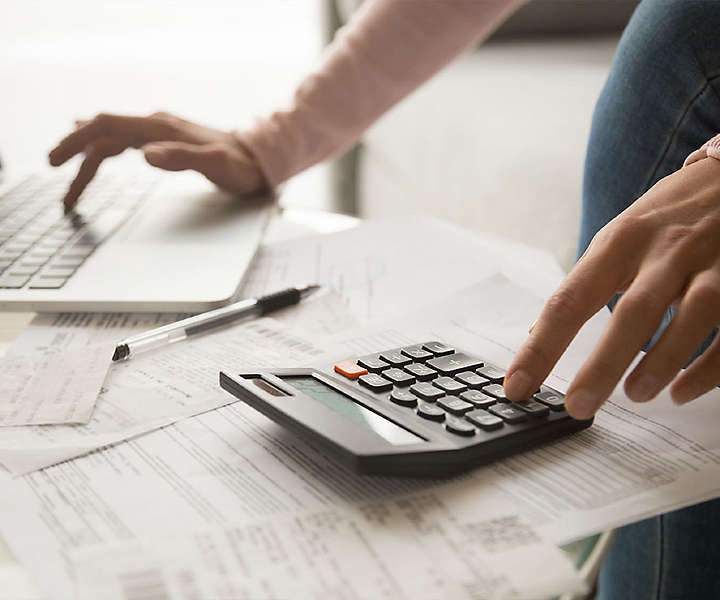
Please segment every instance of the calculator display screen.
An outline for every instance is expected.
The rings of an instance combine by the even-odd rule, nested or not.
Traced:
[[[320,402],[331,409],[341,414],[357,425],[374,433],[393,445],[415,444],[426,440],[402,428],[378,414],[358,404],[351,398],[318,380],[310,376],[286,376],[281,378],[298,391]]]

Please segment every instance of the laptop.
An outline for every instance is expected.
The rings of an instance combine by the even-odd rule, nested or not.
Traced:
[[[0,311],[64,312],[69,311],[94,312],[199,312],[220,306],[233,298],[257,250],[275,204],[271,198],[240,199],[218,190],[195,172],[169,173],[148,169],[130,172],[126,169],[105,170],[97,176],[85,191],[75,211],[64,214],[61,201],[73,174],[70,170],[32,175],[18,182],[0,184]]]

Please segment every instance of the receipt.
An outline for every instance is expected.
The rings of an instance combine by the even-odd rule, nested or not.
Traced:
[[[112,356],[114,345],[110,343],[86,345],[80,348],[75,344],[66,349],[56,346],[47,348],[31,355],[13,355],[0,359],[0,426],[7,426],[86,423],[90,420]]]
[[[329,506],[322,510],[269,519],[252,519],[225,526],[166,537],[144,537],[130,542],[88,547],[71,553],[79,596],[82,600],[143,598],[151,588],[159,599],[183,600],[188,597],[248,599],[263,598],[322,599],[326,598],[416,600],[441,598],[499,600],[548,598],[566,592],[584,592],[583,584],[567,558],[558,549],[542,539],[502,498],[485,493],[480,504],[468,480],[439,488],[341,509]]]

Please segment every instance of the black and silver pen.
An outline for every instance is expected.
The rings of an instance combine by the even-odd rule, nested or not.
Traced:
[[[289,288],[260,298],[253,298],[240,301],[221,308],[196,315],[125,339],[116,346],[112,360],[116,361],[129,358],[140,352],[164,346],[233,322],[243,318],[256,317],[296,304],[319,289],[319,285],[303,285]]]

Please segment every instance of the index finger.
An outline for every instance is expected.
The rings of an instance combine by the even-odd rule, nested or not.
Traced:
[[[104,114],[100,114],[93,119],[82,124],[73,132],[66,136],[49,154],[50,164],[54,166],[59,166],[101,138],[111,138],[122,143],[127,147],[139,147],[151,141],[167,140],[169,132],[167,123],[148,117],[138,117]]]
[[[525,400],[537,390],[585,322],[610,301],[622,282],[621,269],[608,266],[613,258],[604,254],[587,255],[583,261],[579,262],[545,305],[528,338],[518,351],[507,373],[504,383],[507,397],[512,400]]]

